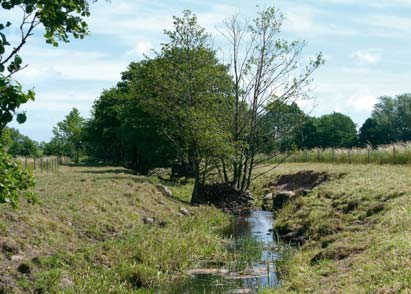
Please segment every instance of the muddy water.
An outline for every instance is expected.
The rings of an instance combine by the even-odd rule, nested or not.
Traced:
[[[206,264],[202,268],[194,269],[190,272],[192,277],[189,281],[178,285],[173,293],[257,293],[263,288],[269,288],[278,287],[281,282],[278,278],[276,271],[276,262],[280,257],[279,252],[272,229],[273,220],[274,220],[272,212],[266,211],[253,211],[249,215],[234,217],[231,227],[227,229],[226,236],[232,241],[230,248],[239,256],[237,261],[230,264],[225,264],[218,267]]]

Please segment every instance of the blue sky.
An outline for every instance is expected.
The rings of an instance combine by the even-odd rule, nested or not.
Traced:
[[[142,58],[142,53],[149,53],[150,48],[159,48],[160,43],[164,41],[163,30],[172,26],[172,15],[179,15],[183,9],[190,9],[197,14],[199,21],[216,38],[216,44],[220,44],[219,31],[225,18],[236,13],[249,17],[254,16],[257,4],[263,7],[273,5],[281,9],[287,19],[283,28],[283,38],[307,40],[306,57],[322,51],[327,62],[315,75],[311,95],[313,99],[303,107],[312,114],[317,115],[338,111],[348,115],[359,125],[368,117],[378,97],[410,92],[411,66],[411,0],[337,0],[219,1],[178,1],[114,0],[109,3],[101,0],[91,8],[92,16],[88,19],[91,33],[86,39],[73,41],[55,48],[45,44],[41,29],[37,31],[20,54],[29,67],[16,76],[26,89],[35,88],[37,95],[36,101],[28,103],[21,109],[27,111],[28,121],[23,125],[12,124],[23,133],[39,141],[48,141],[52,135],[52,127],[74,107],[78,107],[83,116],[89,117],[91,106],[102,90],[114,86],[129,63]],[[19,20],[18,10],[10,14],[0,13],[0,19]],[[17,34],[10,37],[16,40]]]

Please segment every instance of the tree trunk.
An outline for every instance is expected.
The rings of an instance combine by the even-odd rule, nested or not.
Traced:
[[[195,175],[194,179],[195,179],[194,183],[193,192],[192,190],[191,204],[199,204],[201,199],[201,195],[202,187],[200,176],[200,166],[198,162],[196,160],[195,165]]]
[[[75,161],[77,165],[79,162],[79,149],[80,148],[76,147],[76,150]]]

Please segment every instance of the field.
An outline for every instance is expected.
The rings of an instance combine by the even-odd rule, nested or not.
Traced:
[[[17,210],[2,205],[0,211],[0,292],[26,292],[49,293],[65,292],[72,293],[146,292],[148,288],[160,291],[179,278],[188,268],[205,259],[227,260],[226,242],[221,238],[219,232],[228,224],[229,218],[216,209],[206,207],[192,208],[184,201],[163,196],[154,184],[159,179],[136,176],[130,171],[120,167],[75,167],[61,166],[58,171],[47,174],[38,174],[36,190],[41,202],[35,205],[22,202]],[[188,188],[182,185],[174,185],[173,190],[176,197],[187,198]],[[186,207],[193,215],[183,217],[177,214],[181,207]],[[154,224],[143,224],[143,216],[154,218]]]
[[[382,145],[374,149],[369,147],[367,148],[326,148],[324,149],[318,148],[307,150],[297,150],[292,152],[280,154],[269,160],[273,163],[302,163],[306,162],[319,163],[331,163],[354,164],[367,164],[371,163],[376,164],[411,164],[411,143],[399,143],[388,145]]]
[[[279,211],[275,224],[276,230],[293,232],[304,236],[306,242],[279,266],[284,280],[283,287],[276,291],[282,293],[297,292],[322,293],[411,293],[411,283],[411,191],[411,167],[387,165],[347,165],[315,164],[311,163],[301,164],[283,164],[274,173],[279,174],[292,174],[302,170],[323,171],[335,176],[332,180],[316,188],[306,196],[298,197]],[[262,183],[272,178],[272,173],[259,181]]]
[[[16,210],[4,206],[0,207],[0,264],[0,289],[16,292],[79,293],[144,293],[148,292],[179,293],[173,286],[184,287],[184,272],[206,260],[221,264],[234,258],[227,250],[227,240],[220,235],[229,222],[229,217],[212,207],[189,207],[188,202],[192,184],[167,183],[176,198],[165,197],[157,188],[158,178],[138,176],[126,169],[119,167],[61,166],[57,171],[47,174],[38,174],[36,190],[41,203],[33,205],[23,201]],[[283,287],[265,292],[358,293],[390,293],[407,292],[411,287],[411,192],[411,168],[403,165],[358,165],[311,163],[286,163],[257,180],[252,190],[255,196],[262,197],[262,186],[279,175],[293,174],[303,170],[311,170],[328,173],[331,177],[329,181],[313,189],[308,195],[295,198],[278,212],[275,224],[277,230],[300,234],[306,241],[279,265]],[[193,216],[181,217],[178,213],[181,207],[186,207]],[[153,218],[155,224],[144,224],[143,217]],[[272,165],[260,166],[258,171],[270,169]]]

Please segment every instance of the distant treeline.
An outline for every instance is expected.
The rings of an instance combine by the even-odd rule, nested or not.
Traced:
[[[39,143],[22,134],[16,129],[8,128],[4,131],[1,141],[11,155],[18,156],[39,157],[45,155],[68,156],[76,160],[77,154],[87,155],[108,161],[132,163],[132,167],[136,169],[145,170],[171,162],[175,156],[172,146],[165,145],[164,139],[156,126],[157,122],[129,107],[127,100],[121,98],[126,94],[119,92],[120,82],[118,87],[103,92],[99,99],[95,103],[93,109],[93,117],[87,121],[81,117],[79,111],[75,108],[53,129],[54,137],[50,142]],[[411,141],[411,94],[403,94],[393,97],[385,96],[380,98],[371,115],[357,131],[356,125],[349,116],[339,113],[326,114],[320,117],[313,117],[305,114],[295,103],[287,104],[274,103],[266,107],[266,112],[262,114],[260,118],[263,130],[258,133],[271,135],[260,135],[258,142],[264,147],[262,151],[266,153],[282,152],[297,149],[369,147],[373,148],[394,143]],[[129,124],[132,117],[130,111],[138,117],[140,124]],[[135,64],[131,64],[128,72],[124,72],[122,76],[129,76]],[[134,154],[134,160],[130,160],[130,153]],[[129,117],[123,120],[124,115]],[[131,141],[134,147],[129,146]]]

